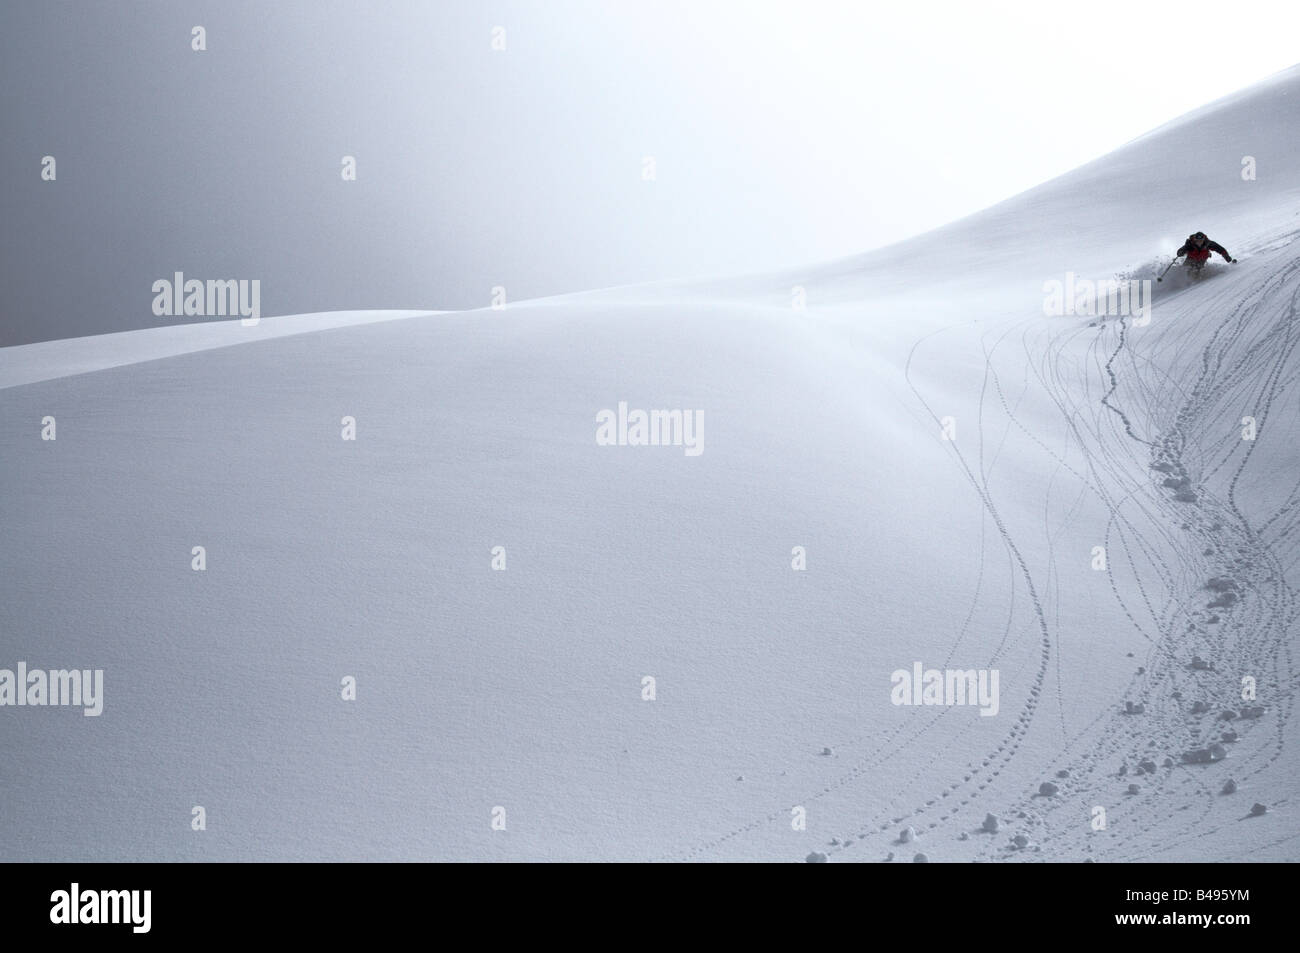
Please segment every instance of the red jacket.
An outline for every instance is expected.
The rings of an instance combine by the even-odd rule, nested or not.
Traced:
[[[1204,261],[1208,260],[1212,252],[1216,252],[1223,256],[1225,260],[1231,262],[1232,258],[1223,246],[1207,238],[1204,246],[1198,248],[1195,243],[1194,236],[1190,236],[1183,246],[1178,249],[1175,257],[1186,255],[1188,259],[1195,261]]]

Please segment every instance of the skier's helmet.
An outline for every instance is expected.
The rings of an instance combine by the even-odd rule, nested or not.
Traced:
[[[1192,236],[1195,241],[1199,242],[1203,242],[1207,240],[1207,236],[1204,232],[1198,231]]]

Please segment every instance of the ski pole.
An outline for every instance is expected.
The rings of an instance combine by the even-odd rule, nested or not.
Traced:
[[[1157,281],[1160,282],[1162,281],[1164,276],[1173,266],[1176,263],[1178,255],[1174,257],[1164,271],[1158,276]]]

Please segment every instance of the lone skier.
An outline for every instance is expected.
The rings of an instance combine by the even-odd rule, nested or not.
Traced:
[[[1229,264],[1235,261],[1223,246],[1209,239],[1205,233],[1198,231],[1188,237],[1187,241],[1176,252],[1175,258],[1186,255],[1186,266],[1198,272],[1211,257],[1211,253],[1219,253]]]

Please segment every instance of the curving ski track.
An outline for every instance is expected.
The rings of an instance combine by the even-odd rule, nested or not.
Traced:
[[[1290,439],[1269,426],[1270,416],[1300,400],[1295,319],[1300,298],[1300,263],[1285,247],[1159,299],[1152,322],[1184,322],[1153,336],[1122,318],[1064,321],[1034,316],[1014,323],[983,345],[985,365],[975,451],[950,443],[954,465],[977,496],[1003,552],[1000,560],[982,538],[976,592],[944,665],[964,643],[969,654],[974,606],[1005,578],[1006,624],[982,664],[994,668],[1010,643],[1037,638],[1037,665],[1024,701],[996,745],[971,761],[953,765],[948,783],[866,812],[818,850],[859,860],[894,860],[900,828],[911,824],[920,836],[916,844],[942,860],[945,841],[976,839],[976,861],[1154,861],[1195,841],[1230,834],[1232,825],[1248,821],[1251,782],[1287,758],[1297,682],[1292,644],[1297,622],[1296,590],[1290,577],[1300,559],[1300,479],[1272,512],[1252,511],[1238,492],[1268,441]],[[1089,494],[1104,505],[1109,520],[1096,531],[1110,558],[1108,590],[1147,649],[1127,683],[1115,686],[1113,704],[1083,724],[1070,724],[1059,665],[1062,587],[1071,585],[1058,553],[1067,525],[1052,528],[1050,500],[1042,505],[1049,557],[1045,566],[1028,564],[990,479],[1010,429],[1037,445],[1053,474],[1078,485],[1066,521]],[[862,788],[900,750],[918,745],[952,710],[944,708],[929,718],[896,727],[800,803],[810,804],[844,787]],[[1034,788],[997,801],[984,793],[1018,754],[1029,731],[1055,731],[1056,759],[1038,767],[1060,790],[1045,798]],[[1016,416],[1022,397],[1032,388],[1060,412],[1064,445]],[[760,827],[787,822],[788,804],[674,857],[699,860]],[[927,343],[953,326],[914,343],[904,373],[924,416],[938,429],[940,416],[912,371],[924,365]],[[1227,731],[1227,759],[1211,764],[1184,764],[1182,753],[1221,740]],[[1232,603],[1212,608],[1211,580],[1229,580]],[[1014,624],[1021,597],[1033,607],[1033,632]],[[1241,416],[1249,414],[1258,422],[1256,440],[1240,439]],[[1257,678],[1257,702],[1241,699],[1241,675]],[[979,830],[986,811],[1004,820],[996,835]],[[1069,571],[1077,577],[1081,542],[1070,539]],[[1257,716],[1223,720],[1224,711],[1262,708]],[[1282,832],[1263,849],[1289,844],[1300,835]],[[1103,830],[1089,823],[1096,806],[1106,810]],[[1220,801],[1238,798],[1226,822]],[[1126,700],[1145,706],[1141,714],[1125,713]],[[849,749],[863,748],[864,736],[842,742]],[[1013,835],[1026,834],[1029,846],[1017,847]],[[1221,793],[1230,776],[1239,793]],[[1213,666],[1193,668],[1193,655]]]

